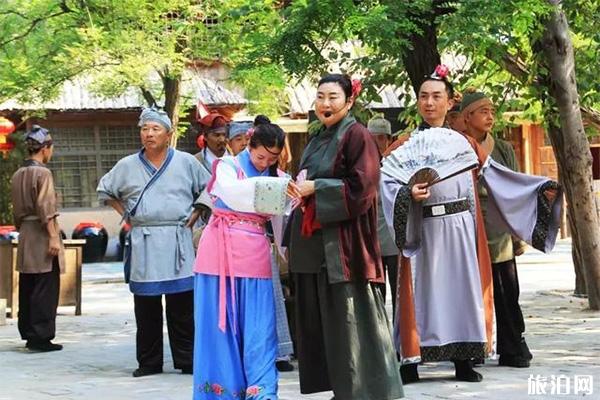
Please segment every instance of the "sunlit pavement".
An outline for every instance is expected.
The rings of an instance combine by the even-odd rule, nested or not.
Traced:
[[[76,318],[72,307],[60,308],[57,323],[57,342],[65,346],[63,351],[51,353],[29,353],[19,338],[15,319],[8,319],[8,325],[0,327],[0,400],[9,399],[120,399],[135,400],[190,399],[192,394],[192,378],[173,369],[165,333],[165,370],[164,374],[132,379],[131,372],[136,368],[135,353],[135,326],[132,296],[122,281],[120,266],[114,263],[84,265],[83,315]],[[421,382],[404,387],[408,399],[571,399],[585,397],[589,399],[600,398],[600,314],[587,311],[587,301],[570,296],[574,283],[574,275],[570,258],[570,242],[562,241],[550,256],[531,251],[518,259],[522,295],[521,300],[527,327],[526,338],[535,356],[530,369],[499,367],[496,360],[487,360],[484,366],[477,368],[485,376],[482,383],[464,383],[453,380],[453,368],[450,362],[419,366]],[[280,374],[280,399],[331,399],[332,392],[306,396],[299,395],[297,371]],[[593,379],[591,388],[588,376]]]

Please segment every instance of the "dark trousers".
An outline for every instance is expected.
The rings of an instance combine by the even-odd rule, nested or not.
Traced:
[[[163,367],[163,317],[162,296],[144,296],[134,295],[134,307],[137,327],[136,340],[136,348],[137,360],[140,368],[146,368]],[[179,293],[165,295],[167,325],[171,352],[175,369],[191,368],[193,363],[194,322],[193,317],[193,290]]]
[[[391,291],[393,312],[392,316],[394,321],[396,317],[396,304],[397,282],[398,266],[399,256],[395,255],[391,256],[383,256],[382,259],[384,270],[387,270],[388,281],[390,286]],[[382,285],[382,292],[384,304],[386,300],[386,285]]]
[[[531,358],[531,354],[522,335],[525,330],[525,325],[522,312],[518,301],[520,291],[517,270],[515,260],[512,260],[492,264],[493,281],[494,289],[494,302],[496,318],[497,332],[497,351],[499,355],[512,356],[521,356],[527,358]]]
[[[19,273],[19,297],[18,328],[22,339],[33,342],[45,342],[55,338],[56,324],[55,324],[59,299],[60,281],[60,272],[58,262],[58,258],[54,258],[52,271],[45,273]]]

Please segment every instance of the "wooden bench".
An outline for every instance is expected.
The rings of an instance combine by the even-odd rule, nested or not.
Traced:
[[[86,241],[84,240],[64,240],[65,254],[65,273],[60,275],[60,285],[59,306],[75,306],[75,315],[81,315],[82,271],[82,248]],[[19,274],[16,270],[17,240],[10,241],[0,241],[0,298],[5,298],[7,301],[7,316],[14,319],[18,314],[18,304]]]

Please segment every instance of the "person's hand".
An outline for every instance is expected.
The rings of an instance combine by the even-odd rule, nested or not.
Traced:
[[[313,180],[305,180],[297,185],[299,189],[301,197],[306,197],[311,195],[314,194],[315,190],[315,184]]]
[[[198,208],[198,209],[200,213],[200,218],[204,223],[208,223],[209,220],[212,214],[212,212],[211,208],[203,204]]]
[[[512,236],[512,238],[513,252],[515,256],[520,256],[524,254],[527,249],[528,246],[526,242],[522,240],[515,236]]]
[[[544,191],[544,195],[551,204],[554,203],[555,200],[557,195],[557,190],[555,189],[548,189]]]
[[[430,192],[428,188],[428,183],[417,183],[412,186],[411,193],[414,200],[418,202],[424,201],[430,197]]]
[[[200,216],[201,209],[195,209],[190,216],[190,217],[187,224],[186,223],[186,228],[193,228],[193,227]]]
[[[203,204],[201,204],[193,211],[187,224],[185,226],[192,229],[198,219],[200,219],[206,223],[210,217],[211,213],[211,211],[209,207]]]
[[[59,253],[61,248],[60,245],[60,240],[58,236],[51,236],[49,239],[48,251],[48,255],[52,257],[56,257]]]
[[[300,190],[297,184],[291,180],[290,180],[287,187],[287,196],[292,199],[298,199],[302,197]]]
[[[516,256],[520,256],[524,254],[527,247],[527,246],[524,245],[516,248],[515,247],[514,254]]]

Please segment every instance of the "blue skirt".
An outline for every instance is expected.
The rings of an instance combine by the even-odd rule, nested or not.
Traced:
[[[212,399],[216,400],[263,399],[276,400],[277,396],[278,373],[275,365],[278,343],[276,330],[275,307],[272,279],[235,278],[235,288],[236,304],[231,304],[231,290],[229,277],[227,281],[226,331],[222,332],[218,326],[219,276],[196,274],[194,295],[195,299],[194,315],[195,326],[194,361],[194,400]],[[236,325],[234,330],[233,306],[236,311]]]

